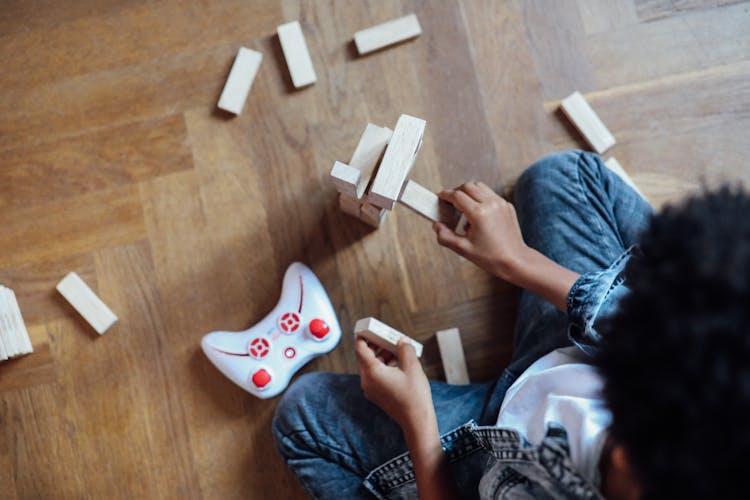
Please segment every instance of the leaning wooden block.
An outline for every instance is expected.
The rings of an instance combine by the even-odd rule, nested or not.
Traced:
[[[241,113],[248,94],[258,70],[262,60],[262,53],[244,47],[240,47],[226,82],[218,103],[219,108],[237,115]]]
[[[411,180],[407,180],[399,199],[401,203],[410,208],[427,219],[434,222],[441,222],[445,224],[450,228],[455,228],[462,214],[450,204],[440,199],[436,194]]]
[[[469,384],[468,369],[466,363],[459,330],[455,328],[439,331],[436,334],[438,345],[447,383],[455,385],[464,385]]]
[[[397,345],[400,339],[410,343],[415,349],[417,357],[421,357],[423,349],[423,345],[415,340],[405,335],[397,330],[374,318],[368,317],[357,321],[354,328],[354,334],[381,348],[398,355]]]
[[[299,21],[294,21],[278,26],[277,32],[284,56],[295,88],[303,87],[316,82],[316,75],[313,66]]]
[[[631,178],[619,163],[614,157],[610,157],[609,159],[604,162],[606,166],[618,175],[623,181],[634,189],[642,198],[646,199],[643,194],[632,180]]]
[[[595,151],[601,154],[615,144],[615,139],[582,95],[576,91],[562,101],[561,106],[562,110],[578,129],[587,141]]]
[[[354,36],[354,40],[358,51],[360,55],[366,54],[403,41],[419,36],[421,33],[421,27],[415,14],[412,14],[393,20],[356,32]]]
[[[360,181],[361,175],[361,171],[349,165],[336,161],[330,173],[331,180],[340,193],[352,198],[358,198],[357,193],[357,187]]]
[[[416,158],[418,151],[421,147],[426,121],[406,114],[400,116],[382,160],[370,188],[368,195],[368,201],[374,205],[391,210],[398,199]]]
[[[356,198],[362,198],[380,160],[393,132],[388,127],[381,127],[368,123],[353,154],[349,164],[353,168],[358,169],[361,173],[359,180],[356,187]]]
[[[342,212],[346,213],[348,215],[359,218],[360,216],[360,202],[356,199],[348,196],[340,192],[339,197],[339,206]]]
[[[359,218],[364,222],[376,228],[380,226],[387,214],[387,210],[375,206],[368,203],[360,203],[360,211]]]
[[[59,282],[56,288],[63,296],[90,325],[101,335],[118,320],[117,316],[113,313],[75,272],[71,272]]]

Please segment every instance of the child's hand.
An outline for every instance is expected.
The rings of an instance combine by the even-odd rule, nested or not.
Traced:
[[[468,182],[454,190],[447,190],[440,193],[439,197],[451,204],[466,215],[468,223],[466,236],[459,236],[450,228],[439,222],[434,223],[433,228],[437,234],[438,243],[457,252],[485,270],[505,280],[513,282],[514,273],[518,266],[524,259],[528,249],[523,240],[514,206],[503,199],[484,183],[478,182]]]
[[[398,364],[390,353],[382,357],[378,356],[363,338],[356,338],[356,351],[362,388],[366,397],[389,415],[407,433],[413,432],[425,419],[434,418],[434,411],[429,383],[413,347],[407,342],[400,342],[398,346]]]

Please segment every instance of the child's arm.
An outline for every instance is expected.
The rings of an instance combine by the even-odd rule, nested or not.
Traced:
[[[419,496],[422,499],[451,499],[458,498],[455,485],[445,457],[443,453],[429,383],[412,346],[404,342],[399,343],[398,365],[389,353],[385,359],[377,356],[364,339],[358,338],[355,343],[362,388],[366,397],[389,415],[402,429],[413,462]]]
[[[513,205],[504,200],[486,185],[480,182],[469,182],[454,190],[443,191],[439,196],[452,204],[466,216],[468,224],[465,236],[459,236],[442,223],[435,223],[433,227],[437,234],[438,242],[470,260],[488,272],[516,285],[529,290],[543,297],[563,311],[567,309],[567,298],[571,288],[578,278],[578,274],[558,264],[524,243]]]

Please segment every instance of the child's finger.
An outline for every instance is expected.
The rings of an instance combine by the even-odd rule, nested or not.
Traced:
[[[433,225],[433,229],[436,231],[438,244],[449,248],[462,255],[465,255],[470,248],[471,243],[464,237],[458,235],[444,224],[438,222]]]
[[[471,198],[477,202],[483,201],[485,197],[484,192],[481,188],[478,182],[471,181],[463,184],[459,189],[463,191],[468,194]]]
[[[479,194],[482,198],[482,201],[486,201],[488,199],[499,196],[493,189],[486,184],[480,181],[476,183],[477,190]]]
[[[380,362],[376,357],[374,352],[363,338],[358,337],[355,346],[355,351],[359,365],[366,370],[370,370]]]
[[[410,343],[402,340],[398,344],[398,356],[401,363],[403,369],[407,372],[414,368],[415,365],[419,365],[419,363],[414,346]]]
[[[473,211],[479,205],[478,202],[461,189],[444,192],[442,198],[452,204],[455,208],[464,213]]]

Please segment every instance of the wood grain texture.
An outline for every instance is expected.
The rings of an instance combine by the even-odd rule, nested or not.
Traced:
[[[0,151],[0,207],[26,207],[75,196],[90,192],[132,184],[170,173],[192,168],[192,157],[183,115],[176,114],[159,118],[110,127],[30,146]]]
[[[488,381],[500,375],[511,357],[517,290],[437,245],[429,224],[401,209],[394,212],[376,229],[341,212],[328,174],[335,160],[349,161],[367,122],[392,128],[402,113],[426,119],[424,143],[409,178],[436,191],[475,178],[502,190],[512,185],[528,163],[556,149],[583,146],[567,120],[554,111],[562,98],[579,89],[619,141],[611,150],[656,208],[700,188],[701,182],[750,181],[750,144],[744,131],[750,129],[750,27],[747,1],[544,0],[366,1],[223,0],[197,3],[181,0],[92,1],[9,0],[0,12],[0,283],[15,289],[35,353],[0,365],[0,498],[306,498],[275,450],[270,425],[277,400],[258,401],[223,377],[200,352],[199,340],[207,331],[242,329],[258,321],[276,304],[284,271],[294,259],[308,263],[326,287],[344,330],[351,332],[356,319],[373,315],[424,344],[423,364],[431,378],[443,377],[434,332],[459,327],[472,382]],[[121,319],[109,335],[98,337],[53,288],[68,271],[75,271],[103,296]],[[229,120],[215,106],[239,46],[263,52],[264,60],[241,116]],[[351,38],[358,29],[416,12],[424,32],[415,40],[360,58]],[[295,92],[274,30],[290,19],[300,19],[317,77],[317,85]],[[336,350],[302,369],[356,373],[353,335],[345,335]]]

